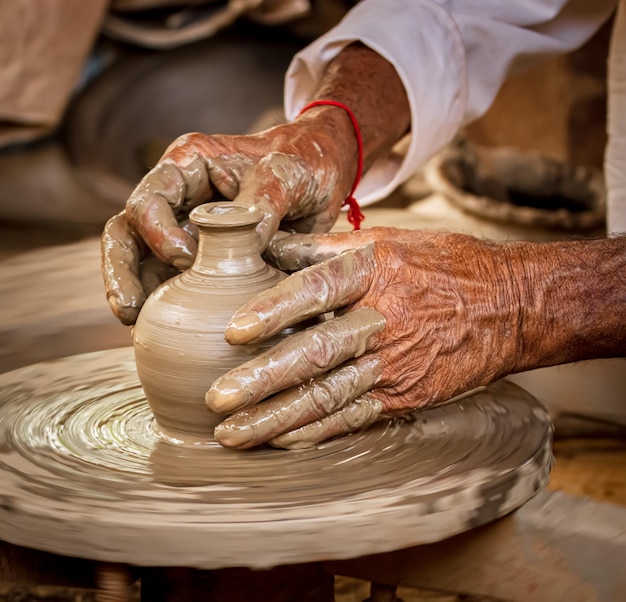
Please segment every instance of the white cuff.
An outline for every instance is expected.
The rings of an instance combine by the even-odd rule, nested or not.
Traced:
[[[411,137],[408,150],[404,158],[393,155],[378,161],[370,168],[357,188],[355,196],[361,205],[370,204],[388,195],[400,184],[411,176],[420,165],[451,141],[462,124],[467,100],[467,92],[464,47],[455,23],[446,11],[429,1],[417,0],[364,0],[353,9],[338,26],[317,40],[295,56],[287,72],[285,83],[285,112],[289,120],[295,119],[300,111],[314,96],[328,63],[338,55],[344,47],[356,41],[362,42],[394,65],[407,93],[411,111]],[[423,57],[430,59],[419,65],[415,63]]]

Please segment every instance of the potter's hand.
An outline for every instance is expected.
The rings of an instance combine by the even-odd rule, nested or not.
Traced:
[[[265,248],[282,221],[287,223],[287,229],[299,232],[326,232],[334,223],[355,176],[357,147],[351,123],[341,110],[323,107],[306,113],[294,123],[280,126],[251,136],[209,136],[196,133],[182,136],[170,146],[155,168],[146,175],[129,198],[124,212],[114,217],[107,223],[102,237],[103,271],[108,300],[115,315],[125,324],[133,324],[147,295],[166,278],[191,265],[197,248],[193,232],[183,224],[192,208],[207,201],[225,199],[260,207],[266,216],[257,228],[261,249]]]
[[[258,226],[260,248],[264,249],[282,221],[288,221],[286,229],[298,232],[327,232],[336,219],[342,203],[350,191],[357,172],[359,149],[354,127],[346,111],[341,108],[325,106],[309,109],[294,122],[251,136],[210,136],[191,134],[178,139],[167,151],[159,163],[142,181],[130,197],[125,212],[113,218],[107,225],[102,239],[104,276],[108,299],[114,313],[126,324],[134,323],[147,294],[173,270],[189,268],[195,253],[196,244],[192,234],[181,227],[190,210],[201,203],[224,198],[261,207],[266,217]],[[410,127],[410,109],[404,86],[393,65],[368,47],[357,43],[346,46],[328,65],[313,99],[337,100],[351,108],[360,126],[365,170],[379,158],[386,156]]]
[[[517,354],[519,297],[511,279],[505,246],[485,243],[469,236],[379,228],[349,234],[295,235],[273,241],[268,251],[278,266],[289,271],[303,268],[269,291],[260,294],[235,314],[226,331],[226,340],[235,345],[262,340],[297,322],[335,310],[336,317],[288,337],[269,351],[224,375],[213,384],[206,397],[209,408],[217,412],[237,412],[217,427],[216,437],[224,446],[246,448],[267,441],[279,447],[303,447],[366,426],[385,414],[401,413],[447,399],[490,382],[514,369]]]

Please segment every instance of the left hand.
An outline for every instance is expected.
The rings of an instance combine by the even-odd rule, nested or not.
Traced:
[[[108,220],[102,236],[103,275],[109,303],[114,314],[125,324],[134,324],[147,297],[163,281],[191,265],[196,253],[197,239],[187,220],[190,210],[203,203],[224,198],[261,209],[265,217],[256,228],[260,250],[264,250],[282,222],[290,230],[298,232],[326,232],[332,227],[355,176],[357,147],[351,122],[341,109],[330,107],[315,107],[293,122],[252,135],[238,136],[192,133],[179,137],[167,150],[159,162],[139,183],[128,200],[125,211]]]
[[[470,236],[375,227],[360,232],[317,235],[295,235],[273,240],[268,251],[273,262],[289,272],[306,267],[246,304],[233,317],[224,335],[230,344],[256,343],[306,319],[336,311],[335,317],[284,339],[273,348],[220,377],[205,395],[209,409],[221,413],[236,412],[215,429],[216,437],[223,446],[247,448],[269,441],[273,446],[293,448],[304,447],[367,426],[384,415],[403,413],[448,399],[514,371],[518,350],[520,299],[507,245],[483,242]]]

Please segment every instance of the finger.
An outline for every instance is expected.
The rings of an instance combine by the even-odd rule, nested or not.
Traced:
[[[258,207],[262,212],[264,217],[256,228],[257,237],[260,251],[264,251],[273,235],[277,232],[281,217],[277,212],[274,204],[270,199],[273,192],[263,192],[263,188],[256,183],[252,183],[248,180],[243,182],[240,187],[240,193],[235,197],[234,201],[241,205]]]
[[[372,245],[348,251],[323,263],[295,273],[274,287],[261,293],[237,311],[226,328],[225,337],[230,344],[240,344],[257,342],[267,338],[287,327],[323,313],[345,307],[357,301],[370,289],[375,263]]]
[[[382,367],[379,362],[367,358],[340,367],[325,375],[300,386],[281,392],[267,401],[229,417],[215,428],[215,437],[222,446],[245,449],[259,445],[283,433],[300,427],[330,415],[371,389],[376,383],[382,372]]]
[[[228,372],[214,382],[205,397],[209,409],[218,413],[229,413],[256,403],[277,392],[307,381],[336,367],[346,361],[362,355],[367,350],[370,337],[383,329],[385,321],[382,315],[374,309],[363,307],[303,331],[294,333],[257,357]]]
[[[369,229],[356,232],[348,233],[304,234],[288,234],[280,232],[272,238],[265,252],[267,260],[279,269],[289,272],[294,272],[329,259],[346,251],[373,243],[380,235],[376,229]]]
[[[162,262],[153,255],[151,255],[141,263],[140,270],[140,279],[142,287],[147,298],[160,284],[179,273],[178,269]]]
[[[241,179],[238,193],[234,200],[238,203],[249,206],[254,206],[262,210],[264,217],[256,229],[261,251],[265,250],[270,240],[277,231],[281,221],[287,210],[286,204],[287,190],[289,186],[293,186],[294,174],[289,171],[293,161],[281,153],[270,153],[259,162],[255,169],[246,173]]]
[[[371,425],[380,418],[383,410],[382,402],[366,394],[333,414],[327,417],[287,433],[280,435],[269,441],[271,446],[289,449],[305,449],[332,438],[348,434]]]
[[[128,223],[122,212],[109,220],[105,226],[101,240],[102,264],[102,270],[108,302],[114,314],[123,324],[130,325],[135,323],[140,309],[146,299],[146,295],[139,276],[139,268],[141,257],[144,251],[144,246],[137,233]]]
[[[146,259],[141,262],[139,270],[142,287],[147,298],[160,284],[180,273],[178,269],[168,264],[161,261],[154,255],[150,254]],[[185,220],[180,223],[181,228],[193,237],[196,242],[198,242],[198,227]]]
[[[280,227],[284,230],[289,232],[306,233],[327,233],[333,226],[337,220],[340,210],[340,206],[335,203],[321,211],[301,218],[293,219],[285,219]]]
[[[254,170],[248,171],[242,179],[239,193],[236,198],[237,202],[256,206],[264,212],[265,218],[257,227],[261,250],[264,250],[278,229],[283,218],[290,229],[307,232],[315,231],[322,232],[328,231],[335,222],[340,209],[337,203],[328,203],[328,193],[320,192],[317,180],[310,172],[308,167],[302,158],[281,152],[272,152],[261,158]]]
[[[185,269],[191,266],[197,247],[195,239],[179,225],[177,219],[178,214],[183,213],[195,206],[210,199],[211,189],[205,163],[199,158],[182,168],[167,159],[159,164],[145,176],[131,195],[126,205],[126,216],[129,222],[159,259],[180,269]]]

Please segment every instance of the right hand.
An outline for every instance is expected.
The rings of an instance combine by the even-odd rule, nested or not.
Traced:
[[[141,181],[128,200],[125,210],[107,221],[102,237],[102,269],[108,301],[114,314],[125,324],[134,324],[146,298],[159,284],[179,271],[190,267],[195,256],[197,244],[193,230],[186,222],[189,213],[194,207],[212,200],[226,199],[260,207],[266,216],[256,229],[262,252],[283,221],[291,232],[326,232],[332,227],[354,180],[357,162],[357,147],[351,124],[343,110],[331,107],[321,107],[308,111],[294,123],[279,126],[255,135],[239,136],[188,134],[177,139],[167,150],[159,162]]]
[[[276,447],[301,448],[363,428],[382,417],[406,413],[461,395],[519,369],[522,345],[522,308],[527,300],[524,267],[525,245],[488,243],[466,235],[387,228],[371,228],[356,232],[275,237],[267,250],[275,265],[293,273],[277,285],[258,294],[235,313],[224,334],[230,344],[259,344],[287,327],[336,311],[335,315],[307,329],[294,332],[268,350],[215,379],[205,398],[210,411],[231,415],[214,429],[217,441],[227,447],[246,448],[269,442]],[[544,338],[546,328],[536,330]]]

